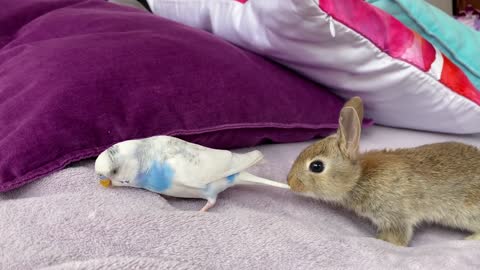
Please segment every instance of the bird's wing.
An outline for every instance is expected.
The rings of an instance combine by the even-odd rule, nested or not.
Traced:
[[[232,153],[231,151],[206,148],[197,148],[191,152],[192,155],[186,156],[178,154],[169,159],[168,162],[175,170],[174,181],[185,186],[197,188],[204,188],[210,183],[226,177],[240,172],[252,166],[260,161],[264,157],[260,151],[254,151],[243,154]]]

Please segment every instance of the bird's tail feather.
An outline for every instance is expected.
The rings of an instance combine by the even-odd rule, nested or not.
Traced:
[[[248,185],[249,184],[258,184],[263,185],[272,186],[280,188],[289,189],[290,187],[286,184],[274,181],[256,176],[247,172],[240,172],[236,178],[236,183],[239,184],[244,184]]]

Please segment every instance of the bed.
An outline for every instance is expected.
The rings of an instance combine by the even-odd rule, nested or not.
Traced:
[[[0,268],[5,269],[232,269],[449,269],[471,269],[479,266],[480,242],[462,240],[467,234],[462,232],[429,225],[419,227],[409,248],[396,247],[374,238],[375,230],[369,222],[343,210],[281,190],[265,187],[235,187],[221,194],[215,207],[208,213],[198,213],[205,201],[166,198],[150,192],[127,188],[106,189],[100,186],[93,172],[93,160],[86,160],[72,165],[32,184],[1,195],[0,208],[0,245],[2,249]],[[416,146],[421,144],[454,140],[480,146],[480,135],[468,136],[445,135],[375,126],[363,132],[362,150],[383,148]],[[257,146],[265,154],[266,162],[250,170],[258,175],[284,182],[290,166],[298,153],[311,142]],[[241,152],[249,149],[237,149]]]
[[[224,24],[219,28],[217,0],[192,1],[192,5],[158,8],[174,1],[148,1],[154,14],[147,12],[142,4],[125,0],[111,1],[134,6],[127,7],[100,0],[27,0],[4,3],[0,20],[0,47],[0,232],[0,269],[474,269],[480,267],[480,242],[463,240],[469,233],[430,224],[419,226],[409,247],[398,247],[375,238],[376,230],[370,222],[342,209],[280,189],[257,186],[235,187],[221,193],[215,206],[206,213],[197,211],[205,204],[204,200],[168,198],[139,188],[102,188],[93,169],[96,156],[115,142],[161,134],[175,136],[198,144],[240,152],[258,149],[265,155],[265,161],[249,170],[254,174],[285,183],[288,171],[300,151],[315,141],[335,132],[338,126],[339,112],[347,98],[358,94],[364,99],[367,116],[363,123],[361,150],[408,147],[453,140],[480,147],[480,92],[474,83],[480,81],[467,54],[450,61],[441,51],[388,14],[361,0],[312,1],[285,0],[281,2],[226,0],[220,3],[233,17],[223,16]],[[284,19],[276,22],[295,26],[295,31],[278,32],[279,26],[255,16],[272,8],[279,8],[279,14],[289,14],[290,1],[315,7],[302,9],[309,18],[292,17],[312,23],[311,28]],[[350,15],[367,21],[366,14],[387,29],[386,38],[396,33],[416,41],[407,48],[374,36],[380,32],[365,32],[365,25],[353,25],[350,17],[338,10],[343,5],[356,7]],[[283,34],[290,35],[292,49],[278,41]],[[182,9],[203,2],[209,4],[185,13]],[[227,28],[234,25],[239,13],[243,28]],[[317,29],[313,38],[307,35],[311,29]],[[250,28],[248,23],[259,23],[259,28]],[[343,58],[340,48],[350,53]]]

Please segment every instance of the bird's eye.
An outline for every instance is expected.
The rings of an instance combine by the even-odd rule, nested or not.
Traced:
[[[111,173],[112,175],[116,175],[118,173],[118,169],[116,168],[112,170]]]
[[[320,173],[324,171],[324,166],[323,162],[319,160],[314,160],[316,161],[311,162],[309,166],[309,170],[314,173]]]

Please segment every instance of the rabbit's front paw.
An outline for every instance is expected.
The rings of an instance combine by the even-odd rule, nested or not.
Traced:
[[[480,240],[480,233],[475,233],[465,238],[465,240]]]
[[[383,228],[379,230],[378,239],[391,243],[398,246],[407,246],[412,236],[413,230],[412,226],[398,226],[400,227],[392,228],[394,227],[388,228]]]

